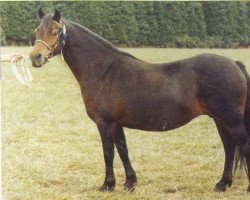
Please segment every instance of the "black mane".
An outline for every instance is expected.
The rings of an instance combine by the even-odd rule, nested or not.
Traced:
[[[77,23],[70,20],[65,20],[65,19],[62,21],[67,21],[68,23],[77,27],[78,28],[79,28],[86,34],[92,38],[93,38],[100,43],[106,48],[114,51],[124,55],[127,56],[132,57],[130,58],[139,59],[134,56],[126,52],[124,52],[120,50],[115,46],[107,40],[97,34],[85,27]]]

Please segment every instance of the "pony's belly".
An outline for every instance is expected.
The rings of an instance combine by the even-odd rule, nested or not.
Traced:
[[[170,130],[181,127],[191,121],[196,116],[178,116],[180,117],[164,118],[165,117],[160,118],[156,117],[157,118],[150,118],[152,119],[147,118],[143,120],[135,120],[128,122],[122,126],[129,128],[142,130],[149,131],[165,131]]]
[[[184,125],[190,121],[189,119],[189,121],[179,124],[168,124],[168,122],[167,122],[160,124],[151,124],[147,123],[143,124],[128,124],[124,126],[124,127],[128,128],[141,130],[148,131],[156,131],[160,132],[162,131],[166,131],[178,128]]]
[[[152,131],[162,131],[171,130],[179,127],[184,125],[189,122],[194,118],[198,116],[201,113],[196,112],[192,105],[194,104],[192,100],[182,102],[174,97],[162,100],[148,102],[147,99],[143,102],[144,104],[128,109],[124,114],[122,118],[122,122],[124,122],[124,127],[132,128],[136,129]],[[130,104],[133,105],[135,104]]]

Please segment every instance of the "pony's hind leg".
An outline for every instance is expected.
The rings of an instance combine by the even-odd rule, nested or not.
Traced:
[[[236,142],[240,147],[245,156],[247,162],[248,174],[249,184],[250,182],[250,138],[247,133],[247,131],[245,127],[243,122],[242,122],[237,125],[228,127],[230,134]],[[250,192],[250,183],[247,191]]]
[[[214,191],[220,192],[225,191],[227,186],[229,186],[230,187],[232,183],[232,177],[233,163],[235,150],[236,144],[234,140],[230,134],[219,122],[215,121],[217,128],[223,144],[225,155],[224,169],[223,174],[221,179],[215,186]]]

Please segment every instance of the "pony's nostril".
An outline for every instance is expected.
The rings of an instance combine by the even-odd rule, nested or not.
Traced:
[[[35,61],[36,60],[40,60],[42,58],[42,54],[38,54],[34,56]]]

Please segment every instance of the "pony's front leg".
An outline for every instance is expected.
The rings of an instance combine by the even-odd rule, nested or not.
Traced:
[[[126,141],[124,133],[123,128],[119,127],[116,132],[115,139],[115,144],[117,148],[118,152],[123,163],[126,175],[126,181],[124,185],[126,190],[133,191],[137,182],[137,179],[136,174],[131,164],[129,159],[127,145],[126,146]]]
[[[115,187],[115,179],[113,167],[114,153],[114,126],[103,122],[97,125],[99,130],[102,142],[104,159],[105,161],[106,173],[105,180],[103,184],[99,189],[101,191],[112,191]]]

